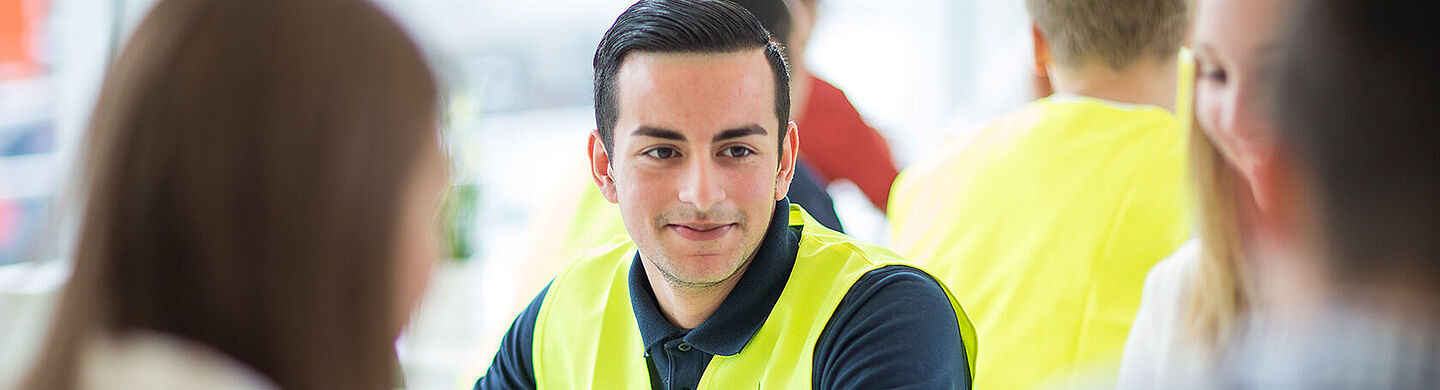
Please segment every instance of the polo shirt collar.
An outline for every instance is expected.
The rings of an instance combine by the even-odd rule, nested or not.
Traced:
[[[672,324],[663,316],[648,280],[638,252],[632,261],[628,282],[632,306],[646,351],[650,351],[660,343],[669,341],[678,336],[694,347],[712,355],[731,356],[739,353],[765,322],[782,292],[791,273],[798,250],[799,226],[792,229],[789,223],[789,198],[777,201],[767,231],[753,259],[733,289],[714,313],[695,329],[687,331]]]

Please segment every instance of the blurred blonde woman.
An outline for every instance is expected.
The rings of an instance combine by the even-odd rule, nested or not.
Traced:
[[[392,20],[369,2],[341,0],[161,0],[143,21],[107,75],[88,131],[84,170],[87,197],[74,266],[41,357],[21,389],[391,389],[400,382],[393,344],[424,287],[432,260],[439,256],[432,224],[448,172],[437,138],[438,86],[418,48]]]
[[[1291,0],[1197,0],[1193,40],[1196,66],[1194,119],[1190,139],[1190,164],[1199,212],[1197,238],[1181,247],[1175,254],[1155,266],[1147,277],[1141,303],[1125,347],[1118,384],[1120,389],[1152,389],[1190,381],[1212,370],[1223,345],[1233,337],[1242,320],[1260,302],[1254,275],[1271,266],[1254,260],[1272,251],[1275,187],[1268,182],[1277,166],[1275,136],[1265,105],[1270,54],[1274,49]]]

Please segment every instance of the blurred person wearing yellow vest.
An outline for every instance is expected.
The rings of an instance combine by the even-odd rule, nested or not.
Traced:
[[[549,388],[685,389],[776,388],[970,388],[977,348],[974,329],[952,294],[937,279],[884,248],[858,242],[821,225],[786,197],[795,170],[800,133],[789,117],[789,79],[783,49],[752,15],[732,2],[716,0],[644,0],[626,9],[603,37],[594,58],[597,130],[589,137],[592,178],[607,201],[617,204],[629,237],[588,252],[558,275],[513,323],[487,374],[476,382],[476,389]]]
[[[903,172],[893,191],[889,211],[894,249],[938,274],[972,315],[987,352],[976,363],[976,388],[993,389],[1061,388],[1112,382],[1148,269],[1183,243],[1191,231],[1184,200],[1185,135],[1172,111],[1176,96],[1176,55],[1185,32],[1188,12],[1185,0],[1117,1],[1113,0],[1029,1],[1037,71],[1047,74],[1056,93],[1003,116],[964,139],[951,141]]]

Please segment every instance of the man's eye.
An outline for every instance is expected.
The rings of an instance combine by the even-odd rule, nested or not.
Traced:
[[[722,151],[722,155],[733,158],[738,158],[748,156],[754,154],[754,151],[748,148],[740,146],[734,146],[726,148]]]
[[[647,151],[643,154],[649,157],[659,159],[668,159],[676,157],[679,153],[675,150],[670,148],[655,148]]]

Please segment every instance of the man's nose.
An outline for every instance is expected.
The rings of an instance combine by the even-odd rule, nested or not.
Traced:
[[[722,185],[719,174],[713,172],[717,167],[707,159],[699,158],[689,163],[681,177],[679,196],[682,202],[690,204],[702,213],[708,212],[716,205],[725,199],[725,191]]]

